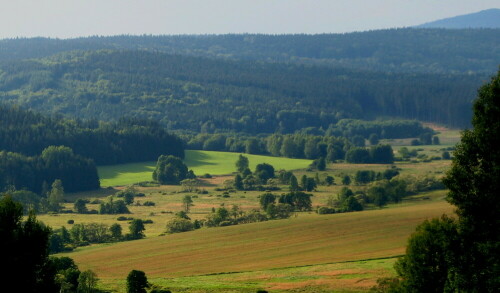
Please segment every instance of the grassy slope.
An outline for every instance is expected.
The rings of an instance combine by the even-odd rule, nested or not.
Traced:
[[[227,272],[255,271],[268,269],[388,257],[402,254],[408,237],[422,220],[452,211],[451,207],[443,201],[423,201],[418,204],[397,206],[390,208],[353,213],[320,216],[313,214],[302,214],[297,218],[236,226],[216,228],[207,228],[195,231],[109,245],[94,246],[80,249],[67,255],[75,259],[81,268],[94,270],[105,284],[119,283],[131,269],[144,270],[150,278],[181,277]]]
[[[203,151],[187,150],[186,155],[185,162],[189,168],[193,170],[198,176],[207,173],[214,175],[219,175],[230,174],[235,171],[235,163],[240,153]],[[152,181],[151,176],[157,162],[142,162],[136,163],[107,166],[103,166],[98,168],[102,186],[112,186],[125,185],[143,181]],[[311,162],[310,160],[294,159],[254,155],[245,154],[249,159],[251,169],[254,169],[257,164],[266,163],[273,165],[276,170],[282,169],[291,170],[306,168]]]

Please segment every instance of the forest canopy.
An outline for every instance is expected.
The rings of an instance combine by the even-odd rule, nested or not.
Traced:
[[[124,116],[157,121],[170,130],[179,130],[210,133],[218,131],[232,131],[252,134],[265,133],[289,133],[309,127],[326,128],[342,119],[350,118],[367,120],[379,117],[394,117],[436,122],[461,127],[469,125],[471,113],[471,101],[476,89],[483,79],[483,75],[455,74],[395,74],[285,63],[265,63],[258,61],[219,60],[143,51],[79,51],[62,53],[45,59],[13,61],[0,65],[0,101],[17,104],[47,113],[59,113],[74,117],[107,121],[117,121]]]

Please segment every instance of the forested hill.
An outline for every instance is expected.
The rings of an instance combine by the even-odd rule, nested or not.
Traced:
[[[476,28],[500,28],[500,9],[489,9],[474,13],[447,18],[427,23],[418,26],[416,27],[423,28],[442,28],[453,29]]]
[[[131,36],[93,37],[63,40],[41,38],[0,40],[0,61],[19,59],[48,57],[57,53],[74,50],[122,49],[131,50],[146,50],[187,55],[247,60],[255,60],[275,62],[286,62],[338,66],[355,69],[390,72],[449,73],[480,73],[493,74],[497,69],[500,58],[500,29],[416,29],[408,28],[371,31],[341,34],[297,35],[249,35],[153,36]]]
[[[439,122],[454,126],[465,126],[470,122],[471,103],[477,88],[488,77],[472,75],[434,75],[378,73],[289,64],[274,64],[252,61],[228,61],[141,51],[101,51],[64,53],[47,59],[11,62],[0,66],[0,101],[8,102],[49,113],[59,112],[74,117],[110,121],[125,116],[156,120],[171,129],[191,130],[196,132],[231,131],[251,133],[289,133],[307,127],[327,127],[342,118],[359,118],[366,119],[384,116]]]
[[[23,154],[25,156],[39,156],[43,150],[50,146],[63,146],[70,147],[76,155],[92,159],[98,164],[111,164],[155,160],[162,154],[166,154],[184,157],[184,143],[176,136],[168,133],[155,122],[130,119],[122,119],[115,123],[106,123],[94,121],[85,121],[65,119],[59,116],[49,117],[15,107],[4,106],[0,105],[0,152],[5,151]],[[3,160],[0,167],[5,167]]]

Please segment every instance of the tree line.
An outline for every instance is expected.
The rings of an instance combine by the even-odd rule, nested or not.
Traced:
[[[99,122],[95,120],[73,120],[59,116],[47,116],[14,106],[0,105],[0,150],[18,153],[28,156],[39,156],[43,150],[52,145],[66,146],[72,149],[75,154],[91,159],[98,165],[102,165],[153,160],[162,154],[170,154],[184,158],[184,146],[182,141],[176,136],[167,132],[160,124],[148,120],[128,118],[124,118],[112,123]]]
[[[41,194],[47,194],[49,185],[58,180],[62,181],[65,190],[71,192],[99,189],[100,185],[97,169],[93,161],[76,154],[70,148],[62,146],[50,146],[42,151],[40,155],[30,157],[22,154],[2,151],[0,151],[0,191],[7,190],[17,190],[26,189]]]

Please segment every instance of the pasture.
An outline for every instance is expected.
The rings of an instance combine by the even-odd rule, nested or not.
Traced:
[[[239,153],[187,150],[185,153],[185,164],[199,176],[208,173],[212,175],[225,175],[235,172],[235,163],[238,158]],[[120,186],[127,185],[143,181],[151,181],[156,162],[146,162],[123,164],[99,167],[98,171],[102,186]],[[306,168],[311,162],[311,160],[264,156],[259,155],[243,154],[249,158],[250,168],[253,170],[257,164],[266,163],[273,165],[276,170],[282,169],[291,170]]]

